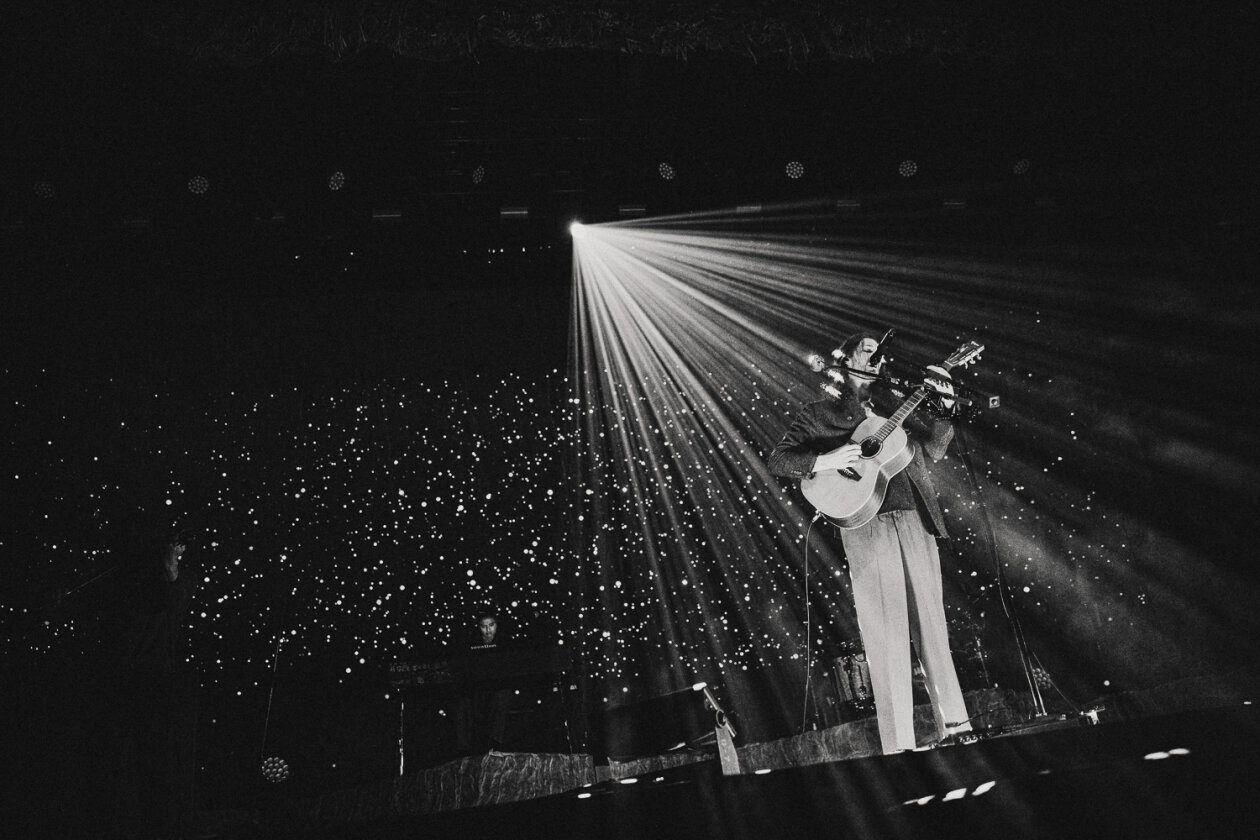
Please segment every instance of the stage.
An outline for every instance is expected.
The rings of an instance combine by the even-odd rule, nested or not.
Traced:
[[[316,800],[274,801],[271,809],[248,819],[202,814],[203,826],[217,820],[219,829],[203,831],[202,836],[340,837],[764,837],[818,832],[865,837],[1084,837],[1221,837],[1257,823],[1253,776],[1260,743],[1260,717],[1251,699],[1257,684],[1254,670],[1114,696],[1084,712],[1021,722],[1007,713],[975,743],[934,748],[926,738],[918,751],[886,756],[875,754],[863,720],[774,742],[739,746],[740,774],[723,775],[714,751],[693,750],[602,765],[588,755],[497,754],[465,758],[367,787],[332,793]]]

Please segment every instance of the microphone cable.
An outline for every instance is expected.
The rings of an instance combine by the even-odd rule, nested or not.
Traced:
[[[802,706],[802,717],[801,734],[806,731],[809,703],[811,696],[812,664],[812,635],[811,612],[809,592],[809,539],[815,523],[825,515],[821,511],[817,511],[811,519],[805,535],[804,564],[805,627],[806,631],[805,644],[805,675],[804,692]]]

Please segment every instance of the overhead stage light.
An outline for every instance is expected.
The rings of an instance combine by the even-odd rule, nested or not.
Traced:
[[[658,166],[658,173],[663,180],[674,180],[676,173],[674,167],[667,162],[661,162]]]
[[[579,221],[573,221],[569,226],[569,232],[571,236],[576,235],[580,231],[583,226]]]
[[[51,182],[45,181],[38,181],[32,185],[32,190],[37,197],[43,200],[50,200],[56,196],[56,188]]]
[[[1030,161],[1027,159],[1020,159],[1015,162],[1013,166],[1013,173],[1017,175],[1022,175],[1028,173],[1030,166]]]
[[[266,780],[273,783],[277,783],[285,781],[289,775],[289,768],[286,762],[282,759],[278,757],[269,757],[264,759],[261,765],[261,772]]]
[[[900,176],[908,178],[916,174],[918,167],[916,161],[907,159],[902,161],[899,165],[898,172]]]
[[[328,181],[328,187],[330,191],[339,191],[344,187],[346,179],[343,171],[334,171]]]
[[[195,195],[203,195],[209,190],[210,184],[209,180],[205,176],[199,175],[195,175],[190,177],[187,183],[187,187],[190,192]]]
[[[802,177],[805,171],[802,163],[794,160],[787,163],[785,169],[785,173],[787,177],[794,180]]]
[[[484,181],[486,174],[486,170],[484,165],[479,165],[472,171],[471,178],[474,184],[480,184]]]

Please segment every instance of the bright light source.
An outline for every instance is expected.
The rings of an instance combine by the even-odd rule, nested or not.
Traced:
[[[674,180],[676,173],[674,167],[670,164],[666,162],[661,162],[658,166],[658,172],[661,178],[665,180]]]
[[[795,180],[801,178],[805,171],[802,163],[794,160],[787,163],[785,169],[785,173],[788,178]]]
[[[210,182],[204,175],[195,175],[190,177],[187,183],[187,187],[190,192],[196,195],[203,195],[210,189]]]
[[[1030,161],[1027,159],[1020,159],[1015,162],[1013,166],[1013,173],[1017,175],[1022,175],[1028,173],[1030,166]]]
[[[471,178],[474,184],[480,184],[484,181],[486,174],[486,170],[484,165],[479,165],[472,171]]]
[[[32,189],[35,195],[42,200],[50,200],[56,196],[56,189],[54,185],[47,181],[39,181],[33,184]]]
[[[577,234],[583,226],[579,221],[573,221],[569,226],[569,232],[571,236]]]
[[[339,191],[345,186],[345,174],[341,171],[334,171],[330,177],[328,183],[328,188],[332,191]]]
[[[916,161],[907,159],[902,161],[899,165],[898,170],[899,175],[907,178],[916,174],[918,167]]]

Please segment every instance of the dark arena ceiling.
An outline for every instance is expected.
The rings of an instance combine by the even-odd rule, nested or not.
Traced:
[[[895,166],[908,157],[921,165],[915,188],[1008,187],[1015,162],[1038,188],[1151,205],[1206,201],[1209,217],[1238,204],[1238,171],[1226,161],[1245,149],[1245,78],[1233,47],[1240,32],[1228,16],[1160,16],[1143,4],[1121,4],[1104,16],[1091,4],[796,3],[774,2],[663,3],[133,2],[122,15],[88,3],[52,2],[16,15],[6,123],[5,222],[29,224],[51,205],[102,221],[154,221],[177,212],[195,175],[208,179],[204,204],[259,219],[318,212],[320,196],[351,214],[394,213],[457,205],[467,215],[511,205],[608,218],[621,205],[643,205],[649,214],[900,185]],[[784,178],[784,166],[794,159],[804,164],[803,178]],[[343,172],[344,194],[326,196],[334,172]],[[668,182],[659,173],[664,162],[677,174]]]
[[[837,196],[889,196],[898,207],[939,212],[943,202],[966,197],[972,224],[1057,207],[1072,238],[1135,237],[1163,248],[1239,226],[1255,216],[1248,171],[1236,164],[1250,146],[1239,28],[1230,16],[1156,11],[1145,4],[711,2],[49,2],[9,13],[11,81],[1,107],[7,151],[0,168],[0,241],[16,274],[30,273],[12,307],[11,357],[56,365],[85,355],[42,339],[69,324],[88,344],[108,338],[115,346],[173,316],[193,328],[197,346],[217,347],[226,328],[217,301],[246,297],[234,316],[289,324],[295,300],[316,323],[241,353],[272,358],[298,344],[303,329],[329,333],[311,302],[325,301],[329,317],[356,327],[384,323],[384,335],[475,333],[520,348],[519,363],[551,369],[563,358],[563,340],[535,341],[512,326],[561,337],[567,312],[567,224]],[[366,353],[371,368],[396,359],[409,372],[428,360],[444,369],[455,351],[328,346],[325,361],[349,364]],[[398,294],[424,297],[432,323],[396,323]],[[100,305],[130,327],[102,335]],[[469,276],[487,274],[488,294],[472,293]],[[480,306],[476,325],[451,315]],[[560,283],[521,282],[525,276],[561,277]],[[897,169],[907,159],[918,166],[913,179]]]

